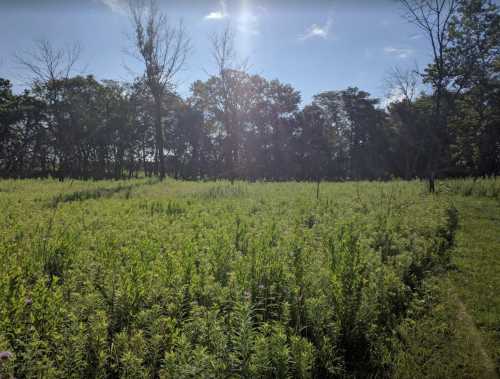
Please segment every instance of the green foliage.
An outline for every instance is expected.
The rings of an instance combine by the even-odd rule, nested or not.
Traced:
[[[13,356],[1,367],[2,375],[19,377],[100,378],[112,377],[143,378],[243,377],[248,378],[318,378],[377,375],[392,371],[394,352],[398,345],[393,338],[424,278],[446,266],[457,223],[456,211],[445,197],[427,196],[418,182],[321,184],[322,197],[317,201],[315,184],[283,183],[194,183],[169,181],[147,185],[141,180],[133,181],[127,201],[119,196],[75,196],[74,193],[115,192],[122,184],[26,180],[0,182],[0,205],[4,213],[0,221],[0,254],[3,260],[0,271],[0,350],[11,351]],[[56,195],[59,199],[53,207],[46,206]]]
[[[495,179],[494,180],[488,179],[457,179],[447,181],[442,184],[442,192],[444,192],[462,195],[467,197],[471,196],[478,197],[488,197],[496,199],[500,199],[500,181]]]

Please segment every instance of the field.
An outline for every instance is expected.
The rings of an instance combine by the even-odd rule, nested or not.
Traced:
[[[424,182],[387,182],[321,183],[318,200],[315,184],[299,183],[193,182],[138,179],[130,181],[106,181],[0,180],[0,352],[0,377],[33,378],[176,378],[289,377],[300,378],[357,377],[499,377],[500,355],[500,181],[489,180],[440,181],[437,195],[427,195]]]

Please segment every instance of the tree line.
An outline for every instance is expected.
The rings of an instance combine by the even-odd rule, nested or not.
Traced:
[[[300,93],[289,84],[252,74],[236,57],[233,32],[230,27],[210,38],[217,70],[205,81],[198,80],[191,85],[190,97],[183,98],[176,93],[175,78],[189,57],[191,44],[183,25],[171,23],[153,2],[133,2],[130,9],[133,32],[131,53],[142,62],[145,72],[131,83],[95,79],[92,75],[73,75],[79,52],[79,45],[59,50],[46,41],[39,41],[33,52],[16,58],[32,75],[32,86],[20,94],[14,94],[10,80],[0,78],[0,176],[13,178],[44,177],[95,179],[132,177],[141,175],[190,179],[218,178],[260,180],[339,180],[429,177],[431,188],[435,177],[496,175],[500,173],[500,17],[497,6],[490,0],[401,0],[407,19],[423,31],[434,59],[423,71],[394,69],[387,81],[397,99],[384,107],[380,100],[357,88],[322,92],[314,96],[310,104],[302,106]],[[428,84],[430,91],[418,92],[418,81]]]

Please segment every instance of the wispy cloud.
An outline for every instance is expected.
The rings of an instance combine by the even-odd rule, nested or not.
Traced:
[[[393,55],[401,59],[405,59],[407,58],[414,53],[414,49],[404,48],[397,48],[390,46],[388,46],[383,49],[386,54]]]
[[[225,19],[229,17],[229,14],[227,10],[227,6],[225,0],[220,0],[219,3],[219,9],[215,11],[213,11],[204,16],[205,21],[206,20],[221,20]]]
[[[330,16],[323,25],[317,24],[313,24],[307,28],[305,32],[299,36],[299,40],[303,41],[315,38],[326,39],[329,37],[332,24],[332,20]]]
[[[124,0],[94,0],[101,3],[108,7],[109,9],[115,13],[123,14],[126,13],[126,1]]]

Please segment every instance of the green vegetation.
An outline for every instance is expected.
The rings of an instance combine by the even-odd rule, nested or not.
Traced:
[[[500,204],[498,200],[498,182],[490,180],[475,181],[462,180],[445,182],[442,188],[462,195],[452,199],[460,214],[460,226],[456,235],[456,245],[451,255],[451,270],[429,279],[424,286],[424,295],[412,305],[412,311],[418,314],[415,318],[418,322],[411,319],[402,324],[401,333],[404,340],[398,360],[398,377],[415,377],[411,373],[418,372],[424,377],[498,378],[500,371],[500,299],[497,292],[500,287]]]
[[[500,305],[494,294],[498,284],[498,245],[499,205],[496,198],[462,196],[454,181],[443,182],[436,195],[429,195],[423,182],[322,183],[318,201],[314,183],[276,183],[153,181],[141,179],[125,182],[60,182],[52,180],[6,180],[0,182],[0,350],[13,353],[0,362],[1,377],[111,378],[264,377],[364,377],[372,375],[408,377],[454,373],[476,376],[485,369],[494,373],[500,354]],[[470,359],[463,359],[465,366],[453,365],[467,351]],[[484,187],[497,186],[493,180],[481,182]],[[453,357],[446,364],[437,360],[441,357]],[[481,349],[468,349],[463,340]],[[454,325],[464,326],[455,334]]]
[[[215,69],[179,93],[180,72],[188,66],[193,48],[187,26],[171,22],[170,5],[152,1],[126,1],[130,24],[128,55],[139,59],[139,73],[128,82],[99,80],[76,69],[81,45],[58,47],[49,40],[38,40],[31,51],[18,52],[14,58],[29,82],[24,92],[0,76],[0,179],[0,246],[0,378],[294,378],[439,377],[497,378],[500,371],[500,184],[493,178],[500,174],[500,8],[491,0],[399,0],[399,12],[420,31],[409,39],[426,39],[428,62],[422,69],[394,67],[386,77],[387,103],[356,87],[324,89],[305,101],[294,86],[251,72],[246,57],[239,56],[242,50],[241,25],[218,27],[207,42]],[[242,3],[237,13],[222,3],[217,18],[258,21],[257,13]],[[384,43],[383,52],[401,60],[422,49],[396,48]],[[327,42],[331,19],[311,25],[311,33]],[[334,64],[327,77],[340,73]]]
[[[473,196],[476,197],[487,197],[496,199],[500,199],[500,181],[496,180],[484,179],[479,178],[474,180],[465,179],[461,179],[449,180],[442,184],[442,192],[446,192],[461,195],[465,197]]]

